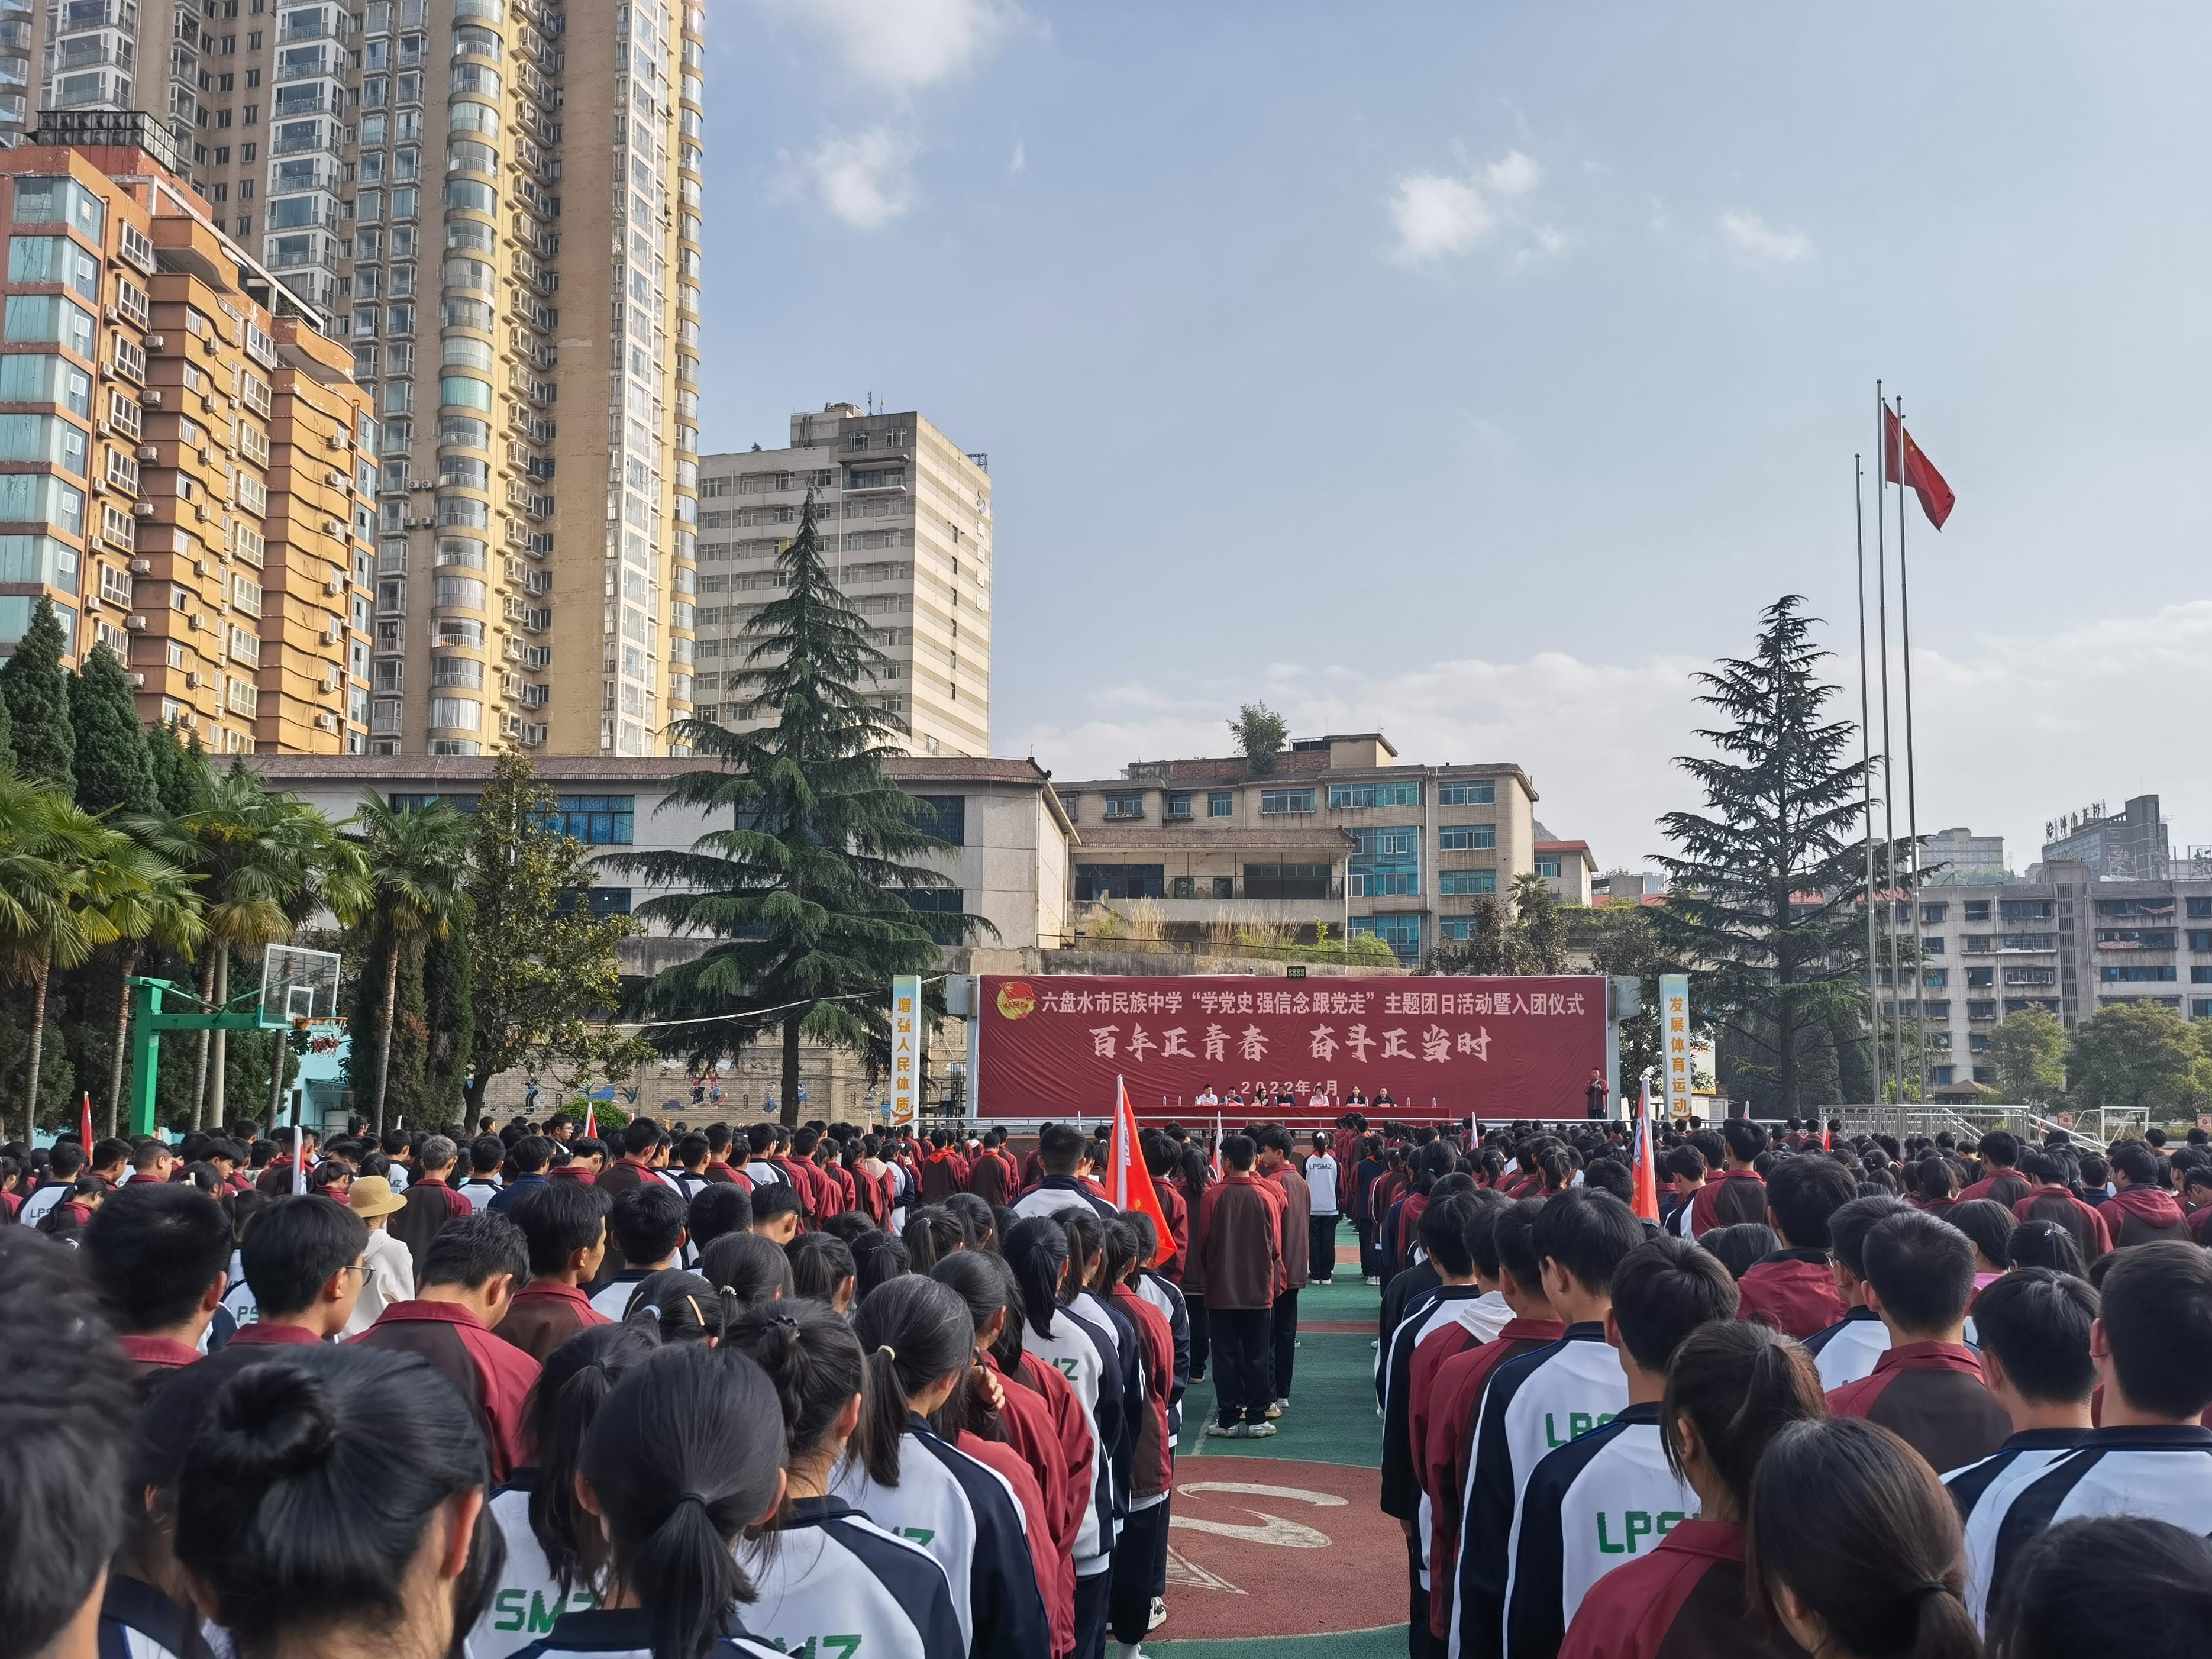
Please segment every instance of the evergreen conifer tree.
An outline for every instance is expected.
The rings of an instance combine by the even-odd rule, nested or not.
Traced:
[[[1706,811],[1667,812],[1659,823],[1680,854],[1659,860],[1671,878],[1668,901],[1656,916],[1662,951],[1689,964],[1699,1022],[1718,1024],[1724,1088],[1761,1115],[1792,1114],[1831,1101],[1856,1066],[1864,1009],[1863,763],[1846,758],[1855,726],[1826,717],[1837,688],[1816,678],[1816,666],[1827,653],[1812,642],[1801,596],[1787,595],[1764,611],[1753,655],[1697,675],[1701,702],[1719,713],[1716,726],[1699,732],[1719,753],[1677,759],[1706,793]]]
[[[69,679],[70,707],[76,742],[74,762],[76,800],[86,811],[97,814],[116,810],[128,813],[149,813],[161,805],[146,730],[138,717],[128,672],[108,648],[97,647],[87,656],[82,669]]]
[[[173,817],[198,811],[205,802],[211,775],[195,738],[188,748],[174,722],[149,727],[146,734],[149,760],[160,810]]]
[[[0,698],[8,707],[16,770],[20,775],[55,784],[66,791],[75,787],[75,735],[71,722],[67,671],[63,663],[69,647],[51,601],[42,597],[33,609],[30,623],[4,665],[0,665]]]
[[[737,734],[701,718],[680,722],[675,734],[710,765],[678,777],[665,804],[703,809],[727,823],[698,838],[688,852],[611,854],[603,861],[669,890],[638,908],[641,916],[717,939],[698,959],[662,971],[649,988],[653,1012],[667,1018],[724,1017],[667,1032],[667,1048],[702,1064],[735,1052],[764,1029],[747,1009],[781,1009],[783,1121],[797,1123],[800,1036],[862,1051],[879,1071],[890,1062],[886,989],[893,975],[929,973],[940,940],[972,939],[989,924],[942,904],[953,884],[925,858],[948,847],[920,828],[921,805],[885,775],[900,732],[869,694],[889,665],[823,562],[811,495],[795,538],[780,558],[785,588],[747,624],[751,643],[740,683],[754,707],[775,717],[775,725]]]

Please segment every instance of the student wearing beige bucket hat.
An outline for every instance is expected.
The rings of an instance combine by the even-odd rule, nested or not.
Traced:
[[[393,1190],[387,1178],[379,1176],[361,1176],[352,1181],[346,1204],[369,1228],[368,1242],[362,1258],[364,1270],[362,1291],[342,1335],[349,1339],[368,1328],[387,1306],[412,1299],[416,1292],[413,1258],[404,1243],[387,1230],[389,1218],[406,1207],[406,1199]]]

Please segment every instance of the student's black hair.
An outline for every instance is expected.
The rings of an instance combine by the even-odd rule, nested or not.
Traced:
[[[1990,1611],[1990,1659],[2195,1659],[2205,1651],[2207,1630],[2212,1630],[2212,1540],[2166,1521],[2128,1516],[2078,1516],[2044,1530],[2022,1549],[2002,1598]]]
[[[753,1226],[786,1213],[798,1214],[804,1210],[803,1201],[795,1186],[788,1181],[774,1181],[757,1186],[750,1196]]]
[[[594,1580],[605,1566],[603,1540],[598,1523],[576,1502],[574,1476],[586,1434],[612,1389],[629,1370],[662,1349],[659,1329],[647,1322],[605,1323],[580,1331],[549,1356],[528,1396],[526,1426],[537,1474],[528,1495],[529,1522],[565,1603],[573,1589]]]
[[[573,1253],[588,1249],[602,1237],[611,1206],[607,1193],[581,1182],[561,1181],[525,1188],[503,1213],[520,1229],[526,1242],[529,1270],[532,1274],[547,1275],[564,1271]]]
[[[721,1330],[740,1306],[734,1297],[726,1297],[701,1274],[678,1267],[652,1272],[633,1286],[623,1309],[623,1322],[651,1324],[657,1329],[665,1346],[718,1341]]]
[[[1750,1163],[1769,1146],[1769,1136],[1764,1126],[1748,1118],[1731,1117],[1724,1120],[1720,1128],[1719,1135],[1728,1152],[1738,1163]]]
[[[641,1116],[633,1119],[621,1129],[619,1139],[624,1153],[635,1158],[650,1152],[659,1145],[663,1133],[658,1122],[650,1117]]]
[[[471,1174],[479,1176],[489,1176],[499,1170],[506,1160],[507,1150],[503,1142],[496,1135],[481,1135],[467,1143]]]
[[[1071,1258],[1067,1233],[1053,1216],[1025,1218],[1012,1231],[1006,1242],[1006,1258],[1020,1290],[1028,1326],[1041,1336],[1050,1336]]]
[[[626,1261],[634,1263],[661,1261],[674,1254],[682,1240],[687,1206],[681,1195],[657,1179],[649,1179],[617,1198],[609,1219],[611,1233]]]
[[[1089,1286],[1105,1249],[1104,1225],[1096,1211],[1086,1206],[1069,1206],[1054,1212],[1051,1218],[1060,1224],[1067,1236],[1071,1257],[1076,1266],[1068,1287],[1068,1299]]]
[[[1637,1246],[1622,1259],[1612,1279],[1613,1310],[1624,1348],[1646,1372],[1664,1372],[1674,1352],[1691,1334],[1706,1323],[1735,1320],[1740,1296],[1734,1279],[1712,1255],[1687,1240],[1662,1235]]]
[[[794,1285],[789,1258],[782,1248],[764,1237],[749,1231],[726,1235],[710,1243],[701,1253],[699,1273],[727,1304],[738,1308],[757,1306],[791,1294]]]
[[[549,1137],[528,1133],[516,1141],[507,1151],[520,1173],[542,1173],[552,1158],[556,1145]]]
[[[1486,1188],[1471,1195],[1474,1206],[1462,1236],[1474,1269],[1480,1278],[1493,1280],[1498,1279],[1501,1265],[1496,1232],[1497,1224],[1510,1206],[1502,1195]]]
[[[781,1412],[773,1385],[757,1364],[688,1344],[663,1350],[634,1368],[615,1385],[586,1437],[579,1467],[599,1508],[609,1541],[610,1581],[635,1599],[648,1618],[653,1659],[705,1659],[727,1629],[738,1606],[757,1594],[732,1547],[741,1534],[777,1505],[787,1449]]]
[[[117,1428],[130,1418],[133,1390],[120,1353],[100,1317],[76,1254],[23,1227],[0,1228],[0,1353],[6,1356],[6,1385],[0,1388],[0,1442],[8,1447],[8,1474],[0,1516],[0,1650],[27,1656],[44,1652],[84,1606],[118,1542],[125,1519],[125,1437]]]
[[[529,1246],[526,1236],[516,1224],[503,1214],[487,1212],[452,1217],[440,1228],[424,1257],[418,1283],[422,1286],[449,1285],[476,1288],[502,1274],[511,1276],[514,1290],[521,1288],[530,1277]]]
[[[1670,1177],[1678,1176],[1692,1181],[1700,1180],[1705,1176],[1708,1167],[1705,1154],[1693,1144],[1686,1143],[1669,1149],[1660,1160],[1660,1172]]]
[[[227,1217],[204,1193],[188,1185],[134,1182],[105,1199],[82,1235],[79,1249],[115,1328],[128,1334],[170,1329],[191,1318],[211,1285],[225,1277],[232,1247]]]
[[[1929,1465],[1897,1435],[1864,1419],[1826,1419],[1784,1426],[1770,1444],[1754,1477],[1747,1536],[1747,1578],[1752,1595],[1779,1632],[1778,1588],[1784,1583],[1825,1627],[1838,1650],[1867,1659],[1980,1659],[1979,1637],[1960,1595],[1965,1575],[1960,1524],[1955,1507]]]
[[[2007,1239],[2009,1266],[2014,1268],[2031,1267],[2048,1268],[2086,1280],[2087,1275],[2080,1245],[2072,1232],[2059,1222],[2033,1216],[2017,1224]]]
[[[1632,1209],[1607,1194],[1591,1194],[1572,1188],[1548,1196],[1535,1221],[1534,1241],[1539,1257],[1557,1262],[1587,1294],[1603,1294],[1620,1261],[1644,1242],[1644,1233]]]
[[[959,1192],[950,1194],[944,1201],[944,1208],[963,1224],[967,1235],[967,1249],[996,1249],[996,1214],[988,1201],[975,1193]]]
[[[791,1264],[795,1297],[830,1303],[841,1284],[853,1279],[857,1293],[857,1267],[853,1252],[844,1242],[825,1232],[802,1234],[786,1249]]]
[[[884,1285],[858,1305],[851,1322],[863,1352],[867,1379],[861,1419],[851,1455],[876,1485],[896,1487],[900,1480],[900,1444],[908,1414],[908,1399],[951,1372],[963,1372],[973,1354],[974,1330],[967,1303],[949,1286],[927,1276],[910,1274]]]
[[[866,1372],[862,1352],[851,1323],[819,1302],[804,1298],[745,1310],[725,1332],[723,1349],[757,1364],[776,1392],[791,1456],[797,1458],[811,1454],[832,1430],[848,1401],[865,1391]]]
[[[2021,1158],[2017,1167],[2021,1175],[2032,1182],[2047,1184],[2064,1184],[2067,1178],[2066,1161],[2051,1150],[2034,1150],[2027,1152]]]
[[[1740,1280],[1749,1268],[1782,1248],[1781,1237],[1765,1223],[1740,1223],[1708,1230],[1698,1236],[1698,1243],[1721,1261],[1733,1277]]]
[[[1766,1200],[1781,1236],[1791,1248],[1826,1250],[1831,1243],[1831,1219],[1836,1212],[1853,1200],[1855,1183],[1844,1168],[1828,1157],[1814,1154],[1799,1154],[1783,1158],[1766,1178]]]
[[[1005,1312],[1006,1326],[1019,1328],[1022,1317],[1018,1291],[1007,1263],[987,1252],[963,1252],[941,1261],[929,1275],[953,1290],[967,1305],[974,1331],[978,1338],[1000,1312]]]
[[[1250,1168],[1256,1152],[1256,1147],[1252,1137],[1232,1132],[1224,1137],[1219,1145],[1225,1169],[1242,1171]]]
[[[1975,1267],[1972,1245],[1967,1235],[1945,1219],[1916,1211],[1887,1218],[1869,1231],[1863,1246],[1867,1280],[1880,1299],[1881,1311],[1903,1333],[1919,1334],[1945,1329],[1957,1324],[1963,1317],[1972,1294]]]
[[[405,1588],[424,1535],[440,1508],[461,1493],[486,1488],[489,1471],[483,1437],[468,1405],[424,1358],[384,1350],[320,1344],[295,1346],[241,1370],[218,1391],[178,1474],[176,1555],[240,1659],[255,1659],[336,1628],[387,1627],[404,1616]],[[479,1510],[467,1566],[453,1588],[455,1650],[487,1607],[505,1559],[505,1540],[486,1509]]]
[[[693,1246],[702,1249],[713,1240],[732,1233],[748,1231],[752,1224],[753,1211],[750,1198],[744,1188],[735,1181],[710,1182],[692,1196],[685,1212],[685,1230]]]
[[[2113,1174],[2125,1176],[2134,1185],[2159,1186],[2158,1156],[2148,1144],[2139,1139],[2128,1139],[2113,1142],[2106,1152],[2107,1161]]]
[[[2119,1249],[2101,1282],[2100,1317],[2122,1393],[2137,1407],[2174,1419],[2195,1418],[2212,1401],[2212,1254],[2188,1241],[2172,1238]]]
[[[1856,1279],[1865,1279],[1863,1248],[1866,1237],[1875,1225],[1891,1216],[1910,1212],[1912,1208],[1904,1200],[1886,1194],[1859,1197],[1837,1209],[1829,1218],[1829,1248],[1832,1255]]]
[[[1978,1346],[1985,1352],[1994,1354],[2014,1389],[2030,1402],[2039,1404],[2087,1402],[2097,1380],[2091,1354],[2091,1328],[2099,1313],[2099,1295],[2083,1278],[2045,1267],[2018,1267],[1985,1286],[1973,1302]]]
[[[1070,1176],[1081,1161],[1086,1139],[1080,1128],[1071,1124],[1055,1123],[1045,1126],[1039,1134],[1038,1150],[1041,1164],[1048,1175]]]
[[[1137,1244],[1136,1270],[1140,1271],[1148,1268],[1159,1259],[1160,1237],[1158,1229],[1150,1215],[1133,1209],[1124,1212],[1121,1219],[1132,1228]]]
[[[343,1205],[310,1193],[278,1198],[258,1216],[240,1247],[243,1273],[264,1320],[307,1311],[331,1276],[360,1257],[366,1247],[369,1231],[364,1222]]]
[[[842,1212],[821,1222],[821,1231],[838,1238],[850,1246],[864,1234],[880,1233],[884,1231],[865,1211],[856,1209]]]
[[[1103,1282],[1106,1292],[1125,1285],[1139,1262],[1141,1247],[1139,1236],[1126,1217],[1118,1216],[1103,1223]]]
[[[1512,1202],[1498,1212],[1492,1227],[1492,1236],[1501,1271],[1510,1273],[1522,1291],[1530,1296],[1544,1296],[1540,1259],[1534,1239],[1534,1223],[1547,1200],[1533,1197]]]
[[[1626,1203],[1632,1200],[1634,1175],[1627,1166],[1616,1158],[1600,1158],[1589,1164],[1585,1168],[1584,1186],[1592,1190],[1605,1192]]]
[[[903,1241],[896,1235],[878,1231],[854,1240],[851,1247],[855,1264],[855,1301],[862,1300],[882,1285],[912,1271],[911,1256]]]
[[[1684,1339],[1671,1359],[1661,1413],[1662,1441],[1670,1468],[1686,1482],[1677,1419],[1686,1417],[1693,1426],[1705,1459],[1731,1497],[1738,1520],[1748,1512],[1753,1474],[1772,1437],[1790,1423],[1821,1418],[1827,1411],[1817,1367],[1805,1348],[1763,1322],[1731,1320],[1700,1325]]]
[[[2009,1237],[2018,1221],[2008,1205],[1986,1197],[1954,1204],[1941,1212],[1941,1219],[1965,1233],[1984,1256],[2001,1270],[2009,1263]]]
[[[685,1133],[678,1139],[673,1150],[677,1163],[687,1169],[707,1161],[713,1148],[704,1134],[693,1132]]]
[[[916,1272],[927,1273],[944,1256],[965,1249],[969,1242],[966,1226],[942,1205],[926,1205],[912,1209],[901,1235]]]
[[[1432,1198],[1420,1215],[1416,1229],[1420,1244],[1440,1272],[1462,1279],[1474,1273],[1475,1263],[1468,1247],[1467,1233],[1480,1209],[1471,1194],[1451,1194]]]

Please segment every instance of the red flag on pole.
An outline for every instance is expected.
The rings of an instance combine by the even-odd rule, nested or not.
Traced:
[[[82,1100],[80,1129],[81,1141],[85,1152],[89,1154],[94,1143],[92,1111],[88,1091],[82,1093]]]
[[[592,1138],[595,1136],[595,1104],[587,1098],[586,1116],[583,1124],[581,1138]]]
[[[1894,412],[1884,404],[1885,439],[1884,483],[1900,483],[1914,489],[1930,524],[1940,532],[1951,512],[1956,498],[1951,488],[1916,444]]]
[[[1632,1208],[1639,1218],[1656,1224],[1660,1219],[1650,1116],[1650,1101],[1649,1076],[1641,1085],[1634,1150]]]
[[[1172,1235],[1139,1145],[1138,1130],[1123,1079],[1117,1078],[1115,1113],[1111,1146],[1108,1199],[1120,1210],[1150,1216],[1155,1230],[1156,1246],[1173,1247]]]

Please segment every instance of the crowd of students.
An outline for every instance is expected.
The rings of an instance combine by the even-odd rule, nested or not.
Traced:
[[[1165,1227],[1105,1200],[1106,1146],[1079,1125],[1049,1125],[1018,1159],[1000,1133],[878,1137],[840,1125],[672,1132],[642,1118],[605,1144],[561,1124],[301,1142],[253,1133],[0,1152],[1,1437],[16,1455],[0,1495],[0,1657],[618,1655],[799,1654],[836,1659],[1131,1659],[1161,1620],[1183,1393],[1212,1370],[1218,1403],[1207,1434],[1264,1437],[1291,1404],[1300,1289],[1333,1270],[1342,1215],[1384,1304],[1376,1357],[1383,1506],[1406,1532],[1413,1655],[1817,1655],[1833,1659],[2179,1656],[2203,1650],[2212,1606],[2212,1256],[2192,1237],[2204,1146],[1854,1141],[1799,1125],[1774,1144],[1751,1121],[1662,1137],[1662,1214],[1639,1221],[1626,1140],[1598,1125],[1440,1133],[1351,1116],[1300,1144],[1277,1124],[1195,1138],[1172,1125],[1140,1139]]]
[[[1633,1152],[1617,1127],[1514,1126],[1476,1141],[1424,1128],[1363,1143],[1352,1176],[1363,1238],[1387,1279],[1376,1377],[1385,1433],[1381,1502],[1407,1536],[1411,1653],[1459,1659],[1671,1659],[1674,1655],[1815,1655],[1821,1659],[2169,1658],[2212,1649],[2212,1256],[2200,1242],[2212,1157],[2201,1131],[2171,1149],[2161,1134],[2086,1152],[2059,1131],[2033,1150],[2013,1136],[1838,1141],[1834,1127],[1792,1123],[1779,1138],[1747,1119],[1709,1130],[1665,1133],[1653,1158],[1667,1181],[1656,1220],[1635,1215]]]

